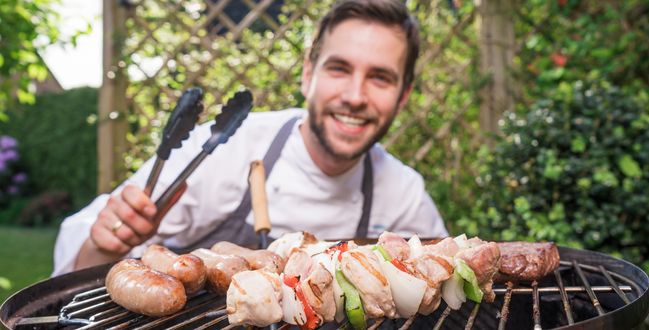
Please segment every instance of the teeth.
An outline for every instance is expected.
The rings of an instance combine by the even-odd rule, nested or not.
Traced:
[[[338,114],[334,114],[334,118],[338,120],[347,125],[358,126],[365,124],[366,120],[361,119],[343,115]]]

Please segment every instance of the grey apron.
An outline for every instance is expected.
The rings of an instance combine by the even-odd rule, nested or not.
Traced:
[[[259,239],[252,226],[245,221],[251,210],[250,186],[248,186],[238,207],[230,215],[227,219],[213,230],[194,243],[189,246],[174,250],[184,252],[192,251],[198,248],[208,248],[220,241],[228,241],[243,246],[254,248],[259,248]],[[364,171],[361,188],[363,195],[362,215],[357,227],[356,233],[356,237],[367,237],[370,212],[371,211],[373,188],[373,172],[371,158],[368,152],[365,158],[364,165]],[[266,171],[266,176],[269,176],[290,134],[295,123],[300,117],[294,117],[285,123],[279,130],[262,160]],[[274,240],[269,237],[269,241]]]

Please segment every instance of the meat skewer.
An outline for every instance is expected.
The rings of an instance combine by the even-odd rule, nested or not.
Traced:
[[[499,254],[496,244],[476,239],[467,240],[465,236],[440,242],[440,246],[423,246],[415,235],[410,243],[392,233],[383,233],[375,246],[357,246],[353,241],[340,243],[320,253],[310,253],[306,251],[319,243],[304,244],[306,235],[289,234],[292,238],[270,246],[288,256],[284,272],[280,274],[282,319],[287,323],[297,325],[304,329],[312,329],[335,319],[340,322],[346,316],[352,327],[358,329],[366,327],[366,318],[409,318],[417,313],[430,314],[438,307],[442,299],[451,304],[448,300],[459,299],[457,289],[463,295],[479,302],[489,294],[491,279],[497,269]],[[261,322],[257,315],[249,316],[255,320],[248,322],[244,313],[234,307],[227,312],[237,317],[228,318],[233,325],[247,324],[266,325],[276,322],[275,318]],[[241,306],[244,301],[254,304],[256,298],[250,297],[231,285],[228,291],[228,305]],[[261,305],[245,305],[248,311],[266,308]],[[277,294],[275,290],[255,294],[267,297]],[[464,286],[472,288],[465,295]],[[445,290],[446,283],[456,283],[451,285]]]

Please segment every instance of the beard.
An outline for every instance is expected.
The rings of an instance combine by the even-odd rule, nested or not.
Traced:
[[[319,114],[314,104],[309,103],[308,108],[308,117],[310,129],[315,135],[323,149],[331,156],[335,159],[345,161],[354,160],[359,158],[373,146],[377,142],[383,138],[387,133],[391,124],[396,116],[397,112],[397,105],[394,109],[391,116],[387,119],[385,123],[378,127],[378,130],[371,136],[358,148],[350,152],[342,152],[335,149],[327,131],[324,124],[323,116],[328,116],[335,112],[350,113],[360,112],[345,105],[337,107],[326,106]],[[345,141],[345,136],[341,138]],[[349,140],[350,143],[354,141]]]

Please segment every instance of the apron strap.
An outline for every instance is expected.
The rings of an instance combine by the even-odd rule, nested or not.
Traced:
[[[259,239],[254,231],[253,226],[246,223],[246,219],[251,210],[250,188],[249,184],[238,206],[223,223],[217,226],[211,231],[192,244],[182,248],[170,248],[178,253],[186,253],[202,247],[208,248],[220,241],[228,241],[239,245],[253,248],[258,247],[258,241]],[[369,220],[372,206],[373,184],[373,171],[371,159],[369,152],[365,155],[364,164],[364,171],[361,190],[363,194],[363,201],[362,214],[356,230],[356,237],[366,237],[368,232]],[[269,176],[285,145],[295,124],[299,117],[293,117],[282,126],[271,143],[263,159],[264,166],[266,170],[266,176]],[[268,239],[272,242],[272,237]]]

